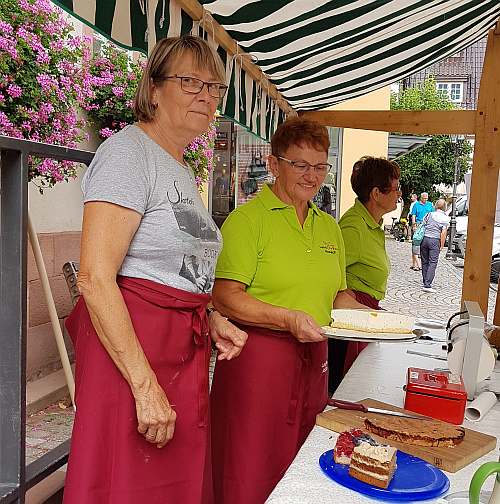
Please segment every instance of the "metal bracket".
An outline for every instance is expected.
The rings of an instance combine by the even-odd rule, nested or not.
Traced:
[[[463,359],[462,374],[468,400],[473,400],[476,392],[478,371],[484,335],[484,326],[485,318],[478,303],[474,301],[465,301],[464,304],[467,311],[469,320],[465,351]]]

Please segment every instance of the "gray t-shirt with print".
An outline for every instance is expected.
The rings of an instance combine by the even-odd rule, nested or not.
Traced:
[[[84,202],[97,201],[109,202],[134,210],[142,215],[140,224],[132,240],[120,270],[120,275],[146,279],[194,293],[209,293],[213,287],[215,267],[222,242],[221,234],[203,203],[197,190],[192,171],[178,162],[136,125],[126,127],[101,144],[82,181]]]

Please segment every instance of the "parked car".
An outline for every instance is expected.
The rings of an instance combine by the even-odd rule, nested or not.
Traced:
[[[500,224],[495,224],[494,229],[492,248],[492,258],[490,280],[491,282],[498,283],[500,274]],[[458,228],[453,243],[453,251],[458,257],[465,258],[467,231],[463,232],[458,232]]]
[[[464,234],[467,232],[468,218],[467,195],[464,195],[457,198],[456,205],[456,234]],[[446,214],[451,217],[452,206],[450,204],[447,210],[446,209]],[[449,232],[446,238],[445,245],[447,248],[449,237]]]

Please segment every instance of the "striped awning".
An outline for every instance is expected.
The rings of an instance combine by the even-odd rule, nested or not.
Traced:
[[[300,0],[199,0],[202,5],[230,35],[245,52],[249,53],[293,108],[297,110],[317,110],[362,95],[400,80],[466,47],[484,36],[500,16],[500,0]],[[97,28],[100,32],[126,46],[145,50],[149,44],[162,37],[184,33],[205,33],[173,0],[53,0]],[[241,69],[238,59],[218,48],[226,66],[230,90],[224,103],[223,112],[264,137],[268,137],[284,116],[274,102],[267,95],[265,85],[254,81]]]

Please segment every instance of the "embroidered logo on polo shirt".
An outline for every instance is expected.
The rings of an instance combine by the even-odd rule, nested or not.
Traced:
[[[337,253],[338,249],[337,245],[335,243],[328,241],[323,241],[323,242],[320,246],[321,249],[325,251],[324,252],[329,254],[333,254]]]

